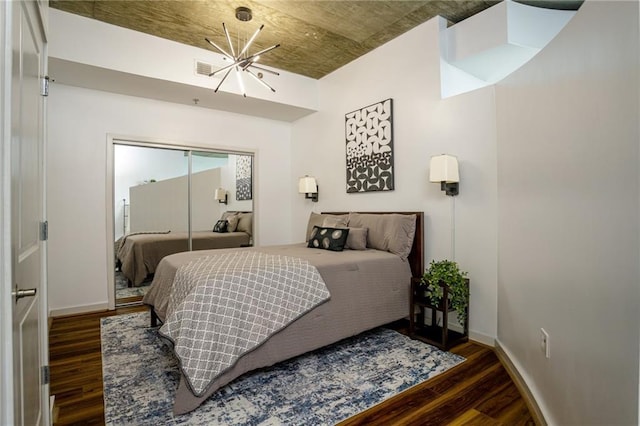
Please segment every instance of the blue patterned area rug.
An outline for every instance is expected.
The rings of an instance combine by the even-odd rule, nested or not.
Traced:
[[[379,328],[276,365],[246,374],[221,389],[195,411],[181,416],[172,416],[172,405],[179,378],[178,364],[168,343],[158,335],[156,328],[149,327],[149,315],[147,312],[102,318],[101,328],[105,413],[106,425],[332,425],[379,403],[462,362],[464,358],[438,349],[385,328]]]
[[[132,297],[140,296],[144,296],[148,290],[150,286],[151,282],[150,280],[142,283],[143,285],[136,287],[128,287],[127,280],[121,272],[117,271],[115,275],[116,299],[124,299]]]

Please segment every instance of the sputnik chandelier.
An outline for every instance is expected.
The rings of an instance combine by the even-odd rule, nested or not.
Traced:
[[[225,60],[232,62],[224,67],[210,73],[210,77],[223,72],[226,72],[213,92],[217,92],[232,71],[236,71],[235,72],[240,90],[244,97],[247,96],[243,80],[242,73],[246,73],[274,93],[275,89],[262,80],[263,76],[262,71],[276,75],[280,75],[277,72],[255,65],[261,56],[272,50],[276,49],[280,44],[275,45],[252,54],[249,53],[249,48],[260,32],[264,27],[264,23],[259,27],[241,50],[238,42],[238,47],[239,53],[236,54],[229,32],[224,23],[222,23],[223,29],[229,46],[230,54],[215,43],[207,38],[204,39],[223,55]],[[250,9],[246,7],[238,7],[235,11],[236,18],[241,21],[246,22],[252,20],[252,13]],[[252,69],[259,70],[257,74],[252,71]]]

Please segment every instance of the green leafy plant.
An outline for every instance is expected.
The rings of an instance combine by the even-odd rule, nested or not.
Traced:
[[[425,272],[421,280],[421,285],[426,287],[425,293],[434,306],[439,306],[444,295],[443,285],[448,288],[448,294],[450,305],[455,311],[458,319],[463,325],[466,320],[469,297],[469,291],[468,282],[466,278],[468,272],[460,271],[458,264],[455,261],[443,260],[441,261],[431,261],[429,267]]]

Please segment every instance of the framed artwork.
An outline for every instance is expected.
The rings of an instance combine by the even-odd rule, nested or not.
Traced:
[[[236,155],[236,200],[240,201],[245,200],[252,200],[252,156],[242,155]]]
[[[345,114],[346,156],[346,193],[380,191],[389,191],[394,189],[393,164],[393,147],[392,116],[393,100],[391,98],[349,113]]]

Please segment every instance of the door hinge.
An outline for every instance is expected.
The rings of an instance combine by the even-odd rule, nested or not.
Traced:
[[[41,367],[41,383],[42,385],[46,385],[50,384],[50,367],[47,365]]]
[[[49,83],[50,79],[49,76],[43,76],[41,80],[41,96],[47,97],[49,94]]]
[[[45,221],[40,223],[40,237],[41,241],[47,241],[48,239],[48,221]]]

